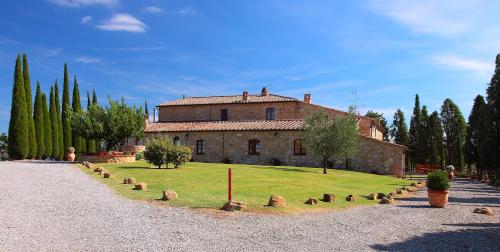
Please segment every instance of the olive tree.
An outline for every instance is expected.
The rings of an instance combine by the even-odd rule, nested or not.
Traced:
[[[357,141],[358,137],[356,116],[352,113],[334,118],[329,118],[325,111],[321,110],[316,113],[307,115],[305,121],[303,137],[307,151],[321,157],[324,165],[323,173],[327,175],[327,168],[328,160],[333,159],[346,158],[353,157],[356,152]]]
[[[104,108],[100,107],[96,104],[91,105],[85,112],[77,112],[73,114],[72,123],[72,128],[79,135],[87,139],[99,140],[101,139],[105,141],[107,151],[117,148],[122,140],[129,137],[142,137],[145,125],[144,114],[142,108],[130,107],[126,105],[123,99],[120,103],[109,98],[109,106]]]

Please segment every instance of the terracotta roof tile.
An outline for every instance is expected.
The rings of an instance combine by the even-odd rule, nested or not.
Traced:
[[[280,120],[278,121],[210,121],[188,122],[174,122],[152,123],[147,125],[145,131],[146,133],[161,132],[175,132],[198,131],[238,131],[261,130],[301,130],[303,125],[303,120]]]
[[[159,104],[158,107],[168,106],[191,105],[197,105],[220,104],[243,103],[253,103],[274,102],[278,102],[297,101],[297,99],[289,97],[271,94],[266,96],[258,95],[248,95],[248,99],[245,101],[243,101],[242,95],[222,96],[193,97],[187,97]]]

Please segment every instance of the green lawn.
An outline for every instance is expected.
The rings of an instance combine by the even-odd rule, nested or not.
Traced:
[[[174,189],[178,194],[178,200],[164,203],[175,206],[185,206],[195,208],[208,208],[219,209],[227,200],[227,168],[233,168],[233,199],[245,202],[248,206],[248,211],[261,212],[294,212],[342,208],[359,205],[376,204],[377,202],[368,200],[364,197],[371,193],[395,191],[396,187],[407,186],[412,182],[388,176],[383,176],[343,170],[329,170],[329,174],[324,175],[321,168],[306,168],[300,167],[221,164],[188,162],[185,166],[175,169],[160,169],[153,167],[142,161],[128,164],[98,164],[111,172],[114,177],[110,179],[106,179],[91,170],[79,165],[82,170],[92,175],[115,190],[120,194],[132,199],[145,200],[155,200],[159,202],[164,188]],[[265,206],[271,194],[278,194],[284,196],[288,206],[284,209],[276,209]],[[326,203],[321,201],[315,206],[303,204],[310,196],[321,200],[323,193],[334,193],[337,197],[335,203]],[[137,182],[146,182],[148,186],[148,191],[140,191],[132,190],[133,185],[121,184],[126,176],[136,177]],[[357,202],[347,202],[344,197],[353,193],[357,198]]]

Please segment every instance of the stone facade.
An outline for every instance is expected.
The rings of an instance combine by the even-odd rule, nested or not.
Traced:
[[[282,165],[317,167],[322,167],[323,163],[320,157],[307,154],[294,153],[294,140],[302,138],[302,127],[304,118],[310,113],[314,113],[322,109],[332,118],[346,115],[346,112],[311,104],[311,94],[305,94],[303,101],[288,97],[270,94],[265,87],[259,95],[250,95],[247,91],[238,96],[189,97],[164,103],[157,106],[159,122],[147,125],[145,132],[146,138],[165,137],[189,146],[193,149],[193,160],[201,162],[219,162],[228,161],[235,163],[269,165],[278,162]],[[358,126],[359,138],[357,156],[350,159],[334,160],[331,165],[332,167],[385,174],[401,175],[404,168],[404,154],[406,147],[381,141],[383,134],[379,121],[366,117],[358,116]],[[251,153],[249,145],[252,140],[258,140],[258,154]],[[227,120],[222,120],[223,110],[227,111]],[[273,111],[273,117],[269,118],[269,109]],[[197,153],[201,148],[203,153]]]

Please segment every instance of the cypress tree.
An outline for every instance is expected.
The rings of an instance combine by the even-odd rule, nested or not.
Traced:
[[[81,112],[82,110],[80,99],[80,94],[77,80],[75,75],[74,80],[73,94],[72,101],[72,111],[76,113]],[[82,144],[83,139],[75,133],[73,133],[73,140],[72,138],[73,145],[74,149],[75,147],[75,152],[77,156],[79,159],[79,155],[85,147],[84,148],[84,143]]]
[[[418,146],[417,150],[419,151],[419,154],[421,162],[425,164],[429,164],[430,162],[430,155],[429,151],[431,136],[427,133],[429,133],[428,123],[429,119],[429,115],[427,109],[428,108],[424,105],[422,108],[421,112],[420,123],[419,129],[420,131],[418,135]]]
[[[51,156],[58,159],[60,151],[59,142],[60,137],[59,136],[59,125],[57,111],[55,99],[55,94],[54,87],[51,86],[50,97],[50,112],[49,110],[50,115],[52,134],[52,149]]]
[[[441,119],[443,127],[444,135],[446,163],[452,165],[456,167],[458,171],[461,171],[464,166],[464,152],[463,154],[467,126],[461,112],[456,104],[452,100],[448,98],[444,102],[441,108]]]
[[[408,132],[404,116],[404,114],[399,108],[395,113],[393,118],[393,122],[390,128],[390,134],[394,142],[394,143],[406,146],[408,146],[409,142],[409,139]]]
[[[89,153],[95,153],[96,151],[96,141],[93,139],[87,139],[86,142],[87,148],[86,146],[86,151]],[[87,110],[89,110],[91,105],[91,101],[89,92],[87,90]]]
[[[57,81],[56,79],[55,88],[55,100],[57,115],[58,136],[58,145],[59,149],[58,156],[57,156],[59,160],[62,160],[64,156],[65,152],[63,137],[63,129],[62,125],[61,112],[59,90]]]
[[[148,109],[147,100],[145,100],[145,115],[149,115]]]
[[[28,138],[28,117],[26,103],[24,80],[22,71],[20,54],[17,56],[14,74],[14,81],[12,95],[12,99],[8,137],[8,153],[10,158],[17,159],[27,158],[29,149],[28,147],[29,143]]]
[[[97,96],[95,90],[93,90],[92,105],[98,106],[98,101]],[[95,151],[101,151],[101,141],[100,139],[96,139],[95,142]]]
[[[420,137],[419,136],[421,123],[420,121],[421,115],[419,99],[418,93],[415,97],[415,103],[413,111],[413,114],[410,121],[409,138],[409,142],[408,149],[410,158],[412,163],[421,163],[419,148],[420,145],[419,142]]]
[[[44,139],[45,139],[44,134],[45,131],[44,126],[44,119],[43,110],[42,97],[40,85],[37,81],[37,83],[36,92],[34,106],[34,114],[35,132],[37,146],[36,147],[37,153],[35,158],[40,159],[44,156],[45,152]]]
[[[67,64],[65,63],[64,68],[64,72],[63,95],[61,115],[63,134],[63,144],[64,148],[63,157],[65,158],[64,154],[66,149],[73,146],[72,145],[71,118],[70,120],[71,115],[71,111],[69,93],[69,80],[67,68]]]
[[[24,85],[26,100],[26,107],[28,115],[28,143],[29,141],[28,149],[29,147],[28,156],[30,158],[35,158],[37,155],[37,146],[35,132],[33,113],[33,109],[32,92],[30,81],[30,76],[27,57],[26,54],[23,54],[23,73]]]
[[[98,101],[95,90],[93,90],[92,105],[98,105]]]
[[[52,154],[52,129],[49,111],[47,103],[47,98],[45,93],[42,93],[42,105],[43,111],[44,131],[45,155],[43,157],[48,158],[53,155]]]
[[[483,111],[486,104],[484,99],[482,95],[477,95],[475,99],[474,98],[474,103],[470,114],[468,120],[468,124],[465,145],[465,160],[468,165],[476,164],[477,167],[483,166],[479,162],[478,143],[479,145],[478,137],[480,125],[482,111]]]
[[[493,124],[494,132],[490,137],[496,139],[494,148],[493,152],[495,156],[494,160],[494,164],[492,164],[492,170],[496,170],[496,176],[497,184],[500,179],[500,118],[500,53],[496,57],[495,65],[496,64],[494,73],[490,82],[487,89],[487,102],[489,109],[491,112],[491,119]]]
[[[428,160],[430,164],[438,165],[442,165],[443,157],[443,130],[439,116],[439,113],[435,110],[428,119],[427,127],[428,145],[429,143],[428,152]]]

